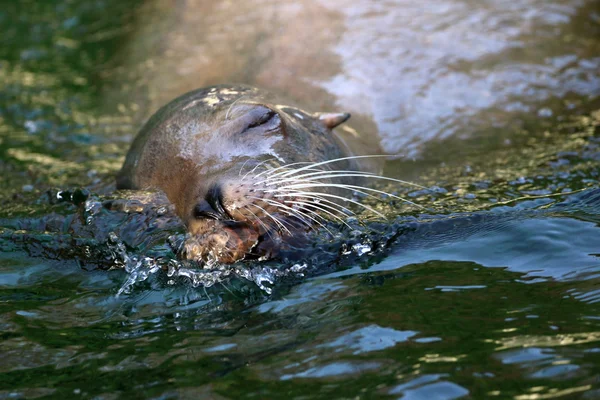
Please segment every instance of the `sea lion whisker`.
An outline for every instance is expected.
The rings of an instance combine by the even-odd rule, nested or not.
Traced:
[[[278,207],[282,204],[281,203],[268,199],[263,198],[261,197],[247,196],[248,199],[262,201],[276,207]],[[303,223],[309,226],[310,226],[310,223],[302,218],[302,215],[298,214],[299,215],[295,215],[296,218],[301,219]],[[286,223],[293,228],[295,228],[295,226],[289,221],[283,220],[285,219],[280,219],[281,223]],[[268,212],[263,208],[255,204],[251,204],[249,205],[244,207],[254,206],[259,208],[265,212],[266,213]],[[286,215],[290,215],[288,210],[282,207],[280,207],[281,209],[286,212]]]
[[[300,179],[306,176],[317,176],[322,174],[326,174],[357,173],[364,174],[370,176],[378,176],[374,174],[369,172],[361,172],[350,170],[334,170],[312,169],[311,169],[305,171],[316,171],[296,176],[293,175],[285,178],[280,178],[276,180],[275,176],[272,178],[270,177],[261,181],[256,182],[255,185],[263,184],[268,185],[272,185],[277,184],[288,181],[291,181],[295,179]]]
[[[288,203],[296,204],[300,205],[304,207],[304,209],[309,209],[306,207],[313,207],[318,210],[327,214],[338,220],[343,224],[349,228],[351,228],[351,226],[339,216],[319,206],[317,206],[312,203],[308,203],[300,201],[288,201]]]
[[[301,172],[313,170],[314,172],[309,173],[300,175],[295,175],[297,178],[305,176],[309,176],[328,173],[359,173],[371,176],[377,176],[376,174],[369,172],[365,172],[353,170],[334,170],[328,169],[313,168],[305,170],[299,171],[299,169],[294,169],[297,171]],[[288,179],[293,178],[291,177],[289,178],[281,178],[284,179]]]
[[[322,196],[334,198],[344,201],[352,203],[370,211],[382,218],[387,219],[384,215],[370,207],[366,205],[360,203],[354,200],[350,199],[340,196],[328,193],[323,193],[319,192],[319,195]],[[289,189],[291,190],[283,190],[277,194],[280,196],[296,196],[300,195],[303,196],[313,194],[316,192],[305,192]],[[291,193],[283,193],[286,191]]]
[[[317,187],[337,187],[359,193],[364,195],[375,199],[380,200],[377,196],[370,194],[359,189],[364,189],[369,190],[369,188],[364,188],[360,186],[356,186],[350,187],[352,185],[330,184],[325,184],[321,183],[317,184],[311,183],[307,183],[305,184],[297,184],[286,186],[279,187],[282,189],[286,189],[290,188],[294,189],[298,188],[299,189]],[[388,194],[385,191],[384,194]]]
[[[385,195],[405,202],[420,208],[424,208],[424,207],[411,201],[384,191],[379,190],[362,186],[342,184],[326,183],[305,183],[300,184],[294,184],[280,187],[277,189],[303,189],[315,187],[336,187],[348,190],[355,191],[362,194],[378,199],[377,197],[370,194],[364,191],[374,192]]]
[[[328,203],[332,205],[322,204],[329,208],[345,215],[355,215],[355,213],[349,209],[340,204],[330,200],[326,199],[321,196],[319,196],[320,192],[303,192],[300,196],[306,200],[313,199],[313,203],[320,202]],[[270,189],[256,189],[257,191],[266,192],[272,193],[277,193],[277,189],[274,190]],[[266,200],[263,198],[249,196],[248,198],[259,200]],[[283,197],[277,194],[274,194],[274,197]],[[285,197],[290,197],[291,195],[286,193]],[[284,200],[283,203],[290,202],[289,200]],[[293,193],[293,190],[287,190],[288,193],[290,192]]]
[[[336,202],[326,199],[321,196],[319,196],[319,192],[298,192],[298,196],[306,198],[313,199],[317,201],[330,204],[330,208],[334,209],[334,207],[339,207],[340,211],[347,215],[356,215],[353,211]],[[275,194],[274,197],[278,198],[283,197],[287,197],[294,196],[293,191],[292,194]]]
[[[328,220],[315,211],[304,208],[303,207],[303,211],[307,212],[323,220],[324,221],[328,221]],[[314,221],[327,231],[332,237],[334,237],[333,233],[330,230],[317,220],[315,219]]]
[[[279,189],[284,188],[299,188],[322,187],[337,187],[358,192],[373,198],[380,199],[372,195],[363,191],[364,190],[381,194],[394,198],[423,209],[426,208],[405,198],[383,191],[363,186],[359,186],[346,184],[326,183],[320,183],[320,179],[331,178],[335,178],[335,176],[325,176],[321,177],[308,179],[300,179],[296,182],[292,182],[291,184],[279,186]],[[373,176],[375,178],[387,179],[385,177]],[[352,176],[351,174],[343,176]]]
[[[332,179],[335,178],[356,177],[378,179],[390,181],[413,186],[418,185],[416,186],[422,187],[422,186],[406,181],[374,174],[369,173],[365,173],[354,171],[348,170],[350,171],[327,171],[319,173],[315,173],[305,174],[288,178],[282,179],[274,183],[268,182],[270,183],[265,184],[271,186],[271,185],[284,183],[287,181],[293,181],[294,179],[303,180]],[[308,176],[311,179],[307,179]]]
[[[294,173],[302,171],[307,169],[329,164],[336,162],[347,160],[351,160],[367,158],[389,157],[385,155],[363,155],[361,156],[352,156],[344,157],[313,163],[307,166],[298,168],[292,172],[284,173],[280,173],[281,175],[286,176],[290,175]]]
[[[255,204],[253,204],[251,205],[258,208],[261,210],[269,217],[279,226],[284,230],[290,235],[292,235],[288,228],[283,225],[281,221],[263,208]]]
[[[274,161],[276,159],[274,158],[270,158],[259,163],[251,170],[246,173],[242,179],[244,181],[249,174],[254,172],[258,167],[263,165],[268,162]],[[270,169],[266,169],[267,172]],[[248,159],[246,162],[249,161]],[[241,170],[240,171],[241,173]]]
[[[272,200],[266,199],[261,199],[277,207],[287,210],[295,215],[299,214],[308,218],[322,227],[333,237],[334,236],[332,232],[320,222],[316,219],[296,209],[294,209],[281,203]],[[313,211],[305,210],[324,220],[325,220],[323,217]],[[310,228],[310,224],[306,224],[309,226]]]
[[[287,224],[293,229],[297,228],[296,227],[291,221],[286,221],[285,219],[274,217],[275,218],[282,224]],[[310,225],[310,223],[302,218],[302,215],[295,215],[295,217],[301,220],[306,225]],[[251,199],[263,201],[268,203],[267,199],[249,196],[248,198],[252,198]],[[251,204],[254,206],[259,208],[265,212],[265,213],[269,214],[268,211],[261,207],[255,204]],[[291,235],[292,233],[287,228],[286,231]],[[279,204],[271,204],[276,206]]]
[[[304,215],[303,213],[304,211],[313,213],[315,212],[305,208],[303,208],[297,209],[286,205],[286,204],[268,199],[261,199],[264,201],[268,203],[277,208],[279,208],[285,211],[290,212],[295,214],[293,215]],[[324,219],[321,215],[317,215],[319,218]]]
[[[240,168],[238,175],[240,178],[241,176],[241,172],[242,174],[243,169],[246,165],[250,159],[247,159],[242,165]],[[245,177],[247,174],[244,176]]]
[[[311,164],[311,162],[294,162],[296,163],[292,163],[281,166],[268,170],[262,172],[254,176],[256,179],[265,173],[267,173],[267,176],[271,176],[273,174],[277,171],[284,170],[283,172],[292,171],[297,170],[294,168],[290,169],[291,166],[298,165],[307,164]]]
[[[281,179],[273,178],[269,178],[259,181],[254,182],[253,185],[256,186],[262,185],[269,186],[278,185],[278,184],[296,180],[296,177],[292,176],[287,178]],[[323,174],[328,172],[328,171],[316,169],[308,170],[309,171],[316,171],[313,173],[318,174]]]
[[[269,174],[273,173],[274,172],[285,168],[289,168],[289,166],[301,164],[310,164],[310,162],[294,162],[296,163],[292,163],[276,167],[272,169],[268,170],[266,170],[254,176],[256,178],[266,173]]]
[[[305,205],[317,208],[325,207],[326,209],[331,210],[346,217],[350,216],[344,211],[348,211],[352,215],[353,213],[349,210],[344,207],[325,199],[316,197],[318,201],[311,199],[306,198],[302,198],[290,200],[284,200],[284,203],[293,203],[294,201],[303,203]],[[341,208],[333,207],[325,202],[331,203]]]
[[[317,171],[328,171],[324,169],[311,168],[314,163],[308,162],[296,162],[290,164],[284,165],[271,171],[269,175],[269,179],[271,179],[284,174],[289,173],[293,174],[298,171],[312,170]],[[289,168],[289,167],[298,165],[302,165],[305,164],[310,164],[300,168]],[[275,172],[283,169],[283,171]]]
[[[297,218],[303,223],[310,228],[311,224],[307,221],[302,217],[307,217],[301,213],[297,213],[297,210],[287,207],[278,202],[273,201],[268,199],[261,198],[249,196],[248,198],[249,198],[257,200],[264,201],[285,211],[288,215],[292,215]],[[253,205],[261,209],[266,212],[264,209],[254,204]],[[290,221],[288,223],[291,225]]]
[[[248,206],[244,206],[245,209],[252,214],[258,223],[262,225],[265,230],[266,234],[272,239],[273,239],[273,236],[271,234],[270,229],[255,213],[250,210]]]
[[[366,158],[381,157],[388,157],[384,155],[366,155],[364,156],[352,156],[339,158],[331,160],[323,161],[318,163],[314,163],[308,166],[298,168],[293,171],[276,174],[271,177],[282,175],[280,176],[286,177],[297,173],[303,171],[319,166],[324,165],[335,162],[346,160]],[[411,182],[399,180],[393,178],[381,177],[381,179],[393,180],[394,181],[413,186],[423,189],[427,189],[425,187]],[[366,172],[361,172],[361,174],[365,174],[365,176],[380,176]],[[357,172],[355,171],[347,171],[350,172]],[[324,172],[328,172],[325,169]]]

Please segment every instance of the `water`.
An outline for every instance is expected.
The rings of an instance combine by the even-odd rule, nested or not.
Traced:
[[[531,399],[600,397],[600,258],[600,204],[598,179],[600,155],[600,11],[593,1],[443,2],[427,8],[415,2],[320,1],[186,3],[52,0],[4,2],[0,8],[0,78],[0,398],[403,398],[407,399],[498,398]],[[287,264],[259,263],[203,271],[173,262],[174,249],[184,233],[166,204],[140,202],[126,194],[112,195],[111,178],[120,167],[129,142],[146,116],[183,89],[228,81],[260,85],[284,93],[308,109],[352,111],[354,126],[361,132],[377,132],[385,150],[398,156],[384,166],[386,175],[418,182],[428,190],[381,186],[425,207],[423,211],[392,200],[360,199],[388,216],[388,221],[340,227],[337,239],[316,238],[313,256]],[[370,134],[367,146],[379,141]]]

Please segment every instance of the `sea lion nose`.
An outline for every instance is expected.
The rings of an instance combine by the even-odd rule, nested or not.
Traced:
[[[213,185],[208,191],[204,199],[200,199],[194,208],[194,217],[199,218],[205,218],[217,220],[223,220],[228,219],[228,215],[222,204],[222,195],[220,185]]]
[[[222,215],[217,211],[213,207],[207,200],[203,199],[198,202],[194,208],[193,213],[194,217],[199,219],[204,218],[218,220],[222,219]]]

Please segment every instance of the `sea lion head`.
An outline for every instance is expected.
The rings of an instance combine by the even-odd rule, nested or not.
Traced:
[[[215,86],[190,92],[174,100],[159,110],[141,130],[133,143],[117,180],[117,187],[125,189],[159,189],[165,192],[190,234],[184,246],[183,256],[197,260],[230,263],[247,258],[269,258],[300,237],[317,222],[317,210],[331,211],[336,209],[338,187],[328,185],[327,171],[356,169],[346,147],[332,129],[349,118],[347,113],[310,113],[282,103],[265,91],[245,86]],[[329,160],[342,159],[333,165]]]

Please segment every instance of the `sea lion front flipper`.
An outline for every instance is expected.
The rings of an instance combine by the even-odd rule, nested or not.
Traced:
[[[349,119],[351,115],[348,113],[315,113],[314,116],[318,119],[329,129],[333,129],[343,123]]]

